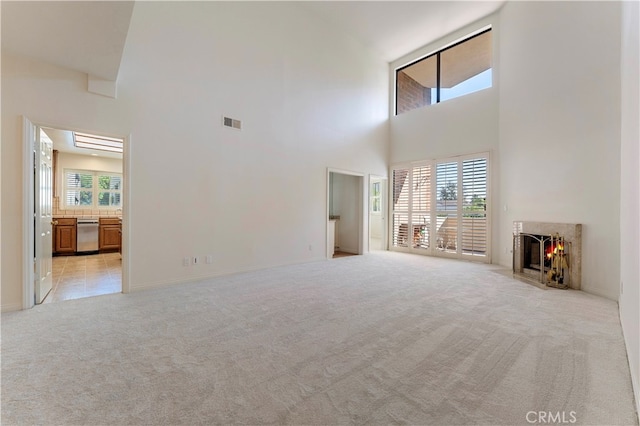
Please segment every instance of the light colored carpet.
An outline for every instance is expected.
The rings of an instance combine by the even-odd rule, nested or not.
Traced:
[[[574,415],[577,424],[602,425],[637,425],[627,361],[615,302],[577,291],[545,290],[517,281],[494,266],[379,251],[374,254],[242,274],[127,295],[117,294],[44,305],[31,310],[2,315],[2,424],[84,425],[241,424],[490,424],[527,425],[534,417],[528,412],[562,413],[568,423]]]

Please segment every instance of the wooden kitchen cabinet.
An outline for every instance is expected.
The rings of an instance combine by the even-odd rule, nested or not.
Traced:
[[[120,219],[116,218],[99,218],[99,251],[120,251],[121,243],[121,226]]]
[[[67,255],[76,253],[77,241],[77,218],[57,218],[53,220],[53,253],[58,255],[63,254]]]

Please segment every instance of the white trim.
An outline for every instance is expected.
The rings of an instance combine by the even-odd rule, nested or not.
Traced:
[[[26,117],[22,115],[23,127],[22,141],[23,143],[23,212],[22,216],[23,220],[23,254],[22,271],[23,275],[22,286],[23,290],[22,305],[22,309],[28,309],[34,306],[35,302],[34,273],[33,261],[34,245],[34,196],[33,192],[34,184],[34,159],[33,152],[35,148],[33,142],[35,137],[34,128],[34,124]]]
[[[131,203],[132,198],[131,195],[131,143],[132,137],[130,133],[124,140],[123,145],[123,167],[122,171],[123,177],[123,184],[121,196],[122,198],[122,237],[121,246],[122,270],[121,289],[123,293],[128,293],[131,291],[130,280],[130,267],[131,263],[130,252],[130,233]]]

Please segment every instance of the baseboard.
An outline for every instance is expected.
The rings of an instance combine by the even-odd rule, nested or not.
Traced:
[[[631,365],[628,348],[629,346],[626,336],[624,323],[619,317],[623,338],[625,345],[625,352],[627,356],[627,361],[629,368],[631,379],[633,398],[635,405],[636,415],[639,421],[640,419],[640,370],[634,371],[634,367]],[[640,369],[640,365],[634,366]],[[619,314],[620,317],[620,311]]]
[[[2,313],[9,312],[13,312],[17,311],[22,310],[22,305],[18,303],[13,303],[11,304],[4,304],[0,306],[0,312]]]

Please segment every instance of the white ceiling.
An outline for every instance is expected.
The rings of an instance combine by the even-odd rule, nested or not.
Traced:
[[[1,35],[2,49],[82,72],[94,77],[116,82],[135,1],[11,1],[1,0],[0,4],[1,12]],[[458,29],[494,12],[503,5],[506,1],[301,1],[296,3],[337,29],[347,33],[378,54],[385,62],[391,62]],[[80,153],[71,142],[71,132],[47,129],[58,150]]]
[[[2,10],[2,48],[11,51],[111,81],[116,81],[135,1],[4,1],[0,2]],[[349,34],[379,54],[384,61],[391,62],[445,35],[494,12],[503,5],[506,1],[302,1],[296,3],[337,28]]]
[[[134,1],[2,1],[2,49],[82,72],[110,81],[116,81],[132,13]]]
[[[380,54],[386,62],[391,62],[415,50],[498,10],[506,1],[314,1],[299,3],[324,18]]]

